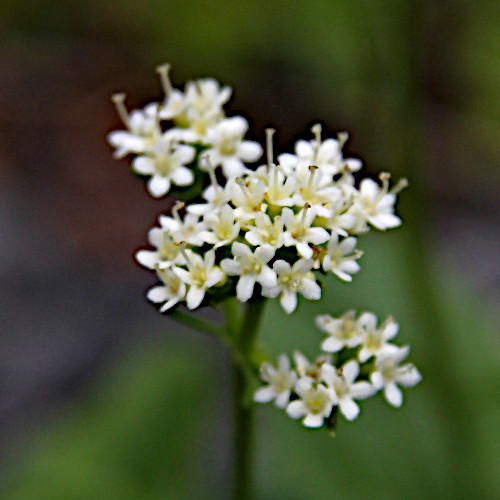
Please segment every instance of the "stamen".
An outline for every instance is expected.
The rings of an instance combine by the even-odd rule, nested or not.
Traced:
[[[268,166],[270,169],[273,162],[273,145],[272,138],[276,130],[272,128],[267,128],[265,131],[266,135],[266,139],[267,159]]]
[[[337,139],[339,143],[339,149],[341,150],[347,141],[348,141],[349,135],[347,132],[341,132],[337,134]]]
[[[160,75],[162,86],[166,97],[168,98],[171,93],[173,89],[169,76],[170,64],[166,63],[166,64],[161,65],[156,68],[156,72]]]
[[[123,93],[116,93],[112,95],[111,100],[115,106],[118,114],[123,123],[128,127],[130,121],[128,112],[124,104],[125,99],[126,95]]]
[[[297,289],[301,282],[301,280],[299,279],[292,279],[290,282],[290,286],[292,289],[293,290]]]
[[[251,196],[248,190],[248,184],[245,180],[240,177],[236,177],[235,181],[241,188],[244,195],[248,202],[251,204],[252,202]]]
[[[322,128],[320,123],[314,125],[311,129],[315,137],[314,154],[314,161],[317,162],[319,150],[321,145],[321,136]]]
[[[186,244],[185,240],[174,244],[179,248],[179,250],[185,259],[189,268],[190,268],[194,267],[192,262],[187,253],[185,249]]]
[[[174,218],[182,225],[182,221],[179,215],[179,210],[185,207],[185,203],[179,200],[176,200],[175,204],[171,211]]]
[[[313,181],[315,174],[319,167],[314,165],[310,165],[312,166],[309,166],[309,171],[311,172],[309,177],[308,184],[307,188],[310,193],[313,187]]]
[[[304,226],[305,224],[306,217],[308,209],[312,208],[310,207],[312,206],[308,203],[306,203],[303,210],[301,221],[301,225]]]
[[[204,160],[206,164],[206,168],[208,172],[210,180],[212,185],[216,188],[220,187],[217,181],[217,179],[215,175],[215,170],[210,160],[206,155],[203,159]]]
[[[321,124],[317,123],[311,129],[315,137],[315,139],[318,145],[321,144],[321,136],[322,128]]]
[[[390,191],[390,193],[395,194],[397,194],[398,193],[409,185],[408,181],[406,178],[402,178],[394,185]]]

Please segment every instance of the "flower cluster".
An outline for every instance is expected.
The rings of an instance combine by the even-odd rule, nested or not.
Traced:
[[[160,197],[170,192],[172,184],[183,187],[192,185],[195,180],[194,166],[199,163],[199,152],[203,151],[204,157],[209,160],[214,167],[221,166],[225,177],[241,175],[245,172],[244,162],[254,162],[262,156],[262,148],[257,142],[242,140],[248,128],[248,122],[241,116],[226,118],[223,107],[230,97],[232,90],[228,87],[221,88],[216,80],[209,78],[187,83],[184,92],[172,87],[169,77],[169,64],[158,67],[165,94],[164,103],[150,103],[142,110],[134,110],[129,114],[124,104],[125,95],[121,93],[113,95],[113,101],[127,130],[109,133],[108,139],[111,145],[116,148],[114,155],[117,160],[133,153],[132,169],[137,173],[144,176],[150,176],[147,186],[150,194],[155,197]]]
[[[255,391],[254,400],[260,403],[274,402],[277,407],[285,410],[290,417],[296,419],[302,418],[303,425],[307,427],[321,427],[325,422],[328,427],[334,428],[338,410],[348,421],[355,420],[361,411],[355,400],[367,399],[382,390],[387,403],[399,408],[404,400],[400,386],[407,387],[415,386],[422,378],[418,370],[412,363],[401,364],[409,354],[409,346],[400,347],[389,342],[397,335],[399,327],[392,317],[388,317],[381,325],[377,326],[377,317],[368,311],[357,316],[353,310],[335,319],[328,315],[316,316],[316,324],[327,336],[320,345],[325,354],[319,356],[312,362],[297,350],[293,356],[295,368],[291,368],[290,360],[284,353],[279,356],[277,368],[266,361],[261,368],[261,378],[267,384]]]
[[[313,140],[299,140],[295,145],[295,153],[280,154],[275,165],[272,148],[273,130],[267,130],[267,163],[251,171],[243,162],[256,161],[263,153],[258,143],[242,140],[249,124],[241,117],[225,118],[222,107],[231,94],[228,87],[221,88],[215,80],[207,79],[188,83],[184,92],[171,88],[167,65],[159,68],[166,95],[163,104],[150,104],[143,110],[128,114],[123,105],[123,94],[114,97],[128,130],[110,133],[109,140],[117,148],[116,156],[121,157],[129,153],[135,153],[132,165],[136,172],[151,176],[147,186],[153,196],[160,196],[168,192],[171,182],[181,186],[192,183],[197,173],[205,174],[206,181],[199,197],[199,203],[189,203],[182,217],[179,212],[185,206],[177,202],[170,216],[160,216],[160,226],[150,230],[149,241],[154,250],[140,250],[136,260],[148,269],[156,270],[163,284],[150,290],[148,297],[165,311],[184,301],[189,309],[200,307],[208,290],[215,301],[234,292],[240,302],[246,302],[256,293],[266,297],[279,297],[283,309],[289,314],[296,309],[299,294],[312,301],[321,298],[321,288],[317,282],[319,275],[331,272],[343,281],[350,281],[360,267],[357,261],[363,253],[357,249],[357,235],[367,232],[370,227],[385,230],[400,225],[401,221],[393,212],[397,192],[407,184],[404,179],[389,188],[389,173],[380,174],[381,184],[367,177],[357,184],[353,173],[361,169],[361,160],[343,157],[342,148],[347,139],[347,133],[323,141],[319,123],[312,128]],[[164,132],[159,120],[170,120],[174,125]],[[216,176],[220,165],[223,175]]]

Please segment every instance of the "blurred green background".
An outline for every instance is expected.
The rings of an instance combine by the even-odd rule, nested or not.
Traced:
[[[500,498],[500,352],[497,309],[500,300],[499,143],[500,133],[500,2],[493,1],[367,0],[349,3],[340,0],[282,1],[61,1],[18,2],[5,0],[0,4],[2,80],[0,84],[0,155],[2,243],[0,249],[2,316],[0,351],[0,495],[7,499],[197,499],[230,497],[232,418],[230,358],[217,342],[179,326],[158,314],[142,295],[155,279],[133,264],[132,251],[146,243],[146,231],[169,203],[148,199],[143,185],[129,173],[126,162],[114,163],[104,135],[120,125],[108,98],[115,91],[126,91],[129,106],[141,106],[162,96],[154,66],[170,61],[174,85],[199,76],[214,76],[235,90],[227,114],[245,114],[252,123],[251,134],[262,142],[266,126],[277,127],[278,152],[289,150],[317,119],[330,134],[347,129],[352,135],[346,153],[363,158],[369,174],[385,170],[411,180],[397,208],[405,223],[398,230],[361,237],[362,270],[351,285],[330,280],[321,303],[301,303],[297,312],[288,318],[273,301],[267,307],[261,337],[272,356],[299,348],[312,357],[322,337],[310,320],[317,313],[339,314],[350,308],[394,315],[402,327],[398,342],[412,345],[411,357],[425,376],[419,387],[406,391],[404,407],[397,412],[379,398],[362,403],[362,416],[354,423],[341,422],[336,439],[322,432],[308,431],[270,405],[256,408],[255,499],[327,499]]]

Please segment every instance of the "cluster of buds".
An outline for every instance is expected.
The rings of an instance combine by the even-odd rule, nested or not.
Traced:
[[[157,272],[162,284],[151,289],[147,297],[164,312],[182,302],[190,309],[219,302],[234,294],[241,303],[258,296],[279,297],[284,310],[290,314],[296,309],[299,295],[313,301],[321,298],[320,277],[330,272],[343,281],[349,281],[360,268],[358,261],[363,252],[357,248],[357,236],[373,228],[381,230],[397,227],[402,222],[394,213],[396,194],[407,184],[404,178],[390,188],[389,174],[381,173],[379,183],[369,177],[357,182],[354,175],[362,167],[361,160],[343,157],[342,148],[348,138],[346,132],[323,141],[319,123],[312,127],[313,139],[296,141],[294,153],[280,154],[274,162],[272,138],[275,130],[267,129],[267,162],[250,170],[248,163],[257,161],[264,153],[259,143],[243,140],[249,124],[241,116],[226,118],[223,108],[232,91],[209,78],[188,82],[184,92],[173,88],[168,77],[168,64],[158,68],[165,92],[164,103],[154,103],[129,114],[125,108],[123,93],[113,96],[118,110],[128,130],[112,132],[108,140],[116,148],[115,157],[133,154],[132,168],[139,174],[149,176],[148,191],[157,198],[171,191],[172,184],[182,188],[174,193],[190,200],[188,205],[178,201],[168,216],[159,216],[159,226],[149,231],[149,242],[153,249],[139,251],[135,257],[141,265]]]
[[[291,368],[290,360],[284,353],[279,356],[277,367],[267,362],[261,366],[261,378],[267,384],[255,392],[254,401],[261,403],[273,402],[278,408],[285,409],[290,418],[301,419],[304,426],[314,428],[325,425],[334,431],[339,411],[347,421],[354,421],[360,413],[359,405],[354,401],[369,398],[382,389],[386,401],[394,407],[401,407],[403,400],[403,395],[399,386],[412,387],[422,379],[417,368],[412,363],[401,364],[408,356],[409,346],[400,347],[389,342],[397,335],[399,327],[392,317],[388,317],[378,328],[376,315],[368,311],[356,317],[355,311],[350,311],[337,319],[327,315],[316,316],[315,324],[328,335],[321,344],[322,353],[312,363],[300,352],[296,351],[293,356],[295,368]]]

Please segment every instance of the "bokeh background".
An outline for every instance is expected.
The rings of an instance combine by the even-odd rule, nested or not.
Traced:
[[[273,301],[268,305],[261,339],[273,356],[299,348],[312,357],[322,336],[311,324],[312,315],[323,312],[338,314],[350,308],[394,315],[401,324],[400,342],[412,344],[412,359],[425,375],[422,384],[406,393],[403,409],[396,412],[379,398],[364,402],[361,418],[353,424],[342,422],[334,440],[323,432],[307,431],[270,405],[257,408],[254,497],[264,499],[500,498],[500,338],[498,329],[500,294],[499,144],[500,134],[500,3],[496,1],[367,0],[255,1],[68,0],[4,1],[0,2],[0,204],[0,497],[7,499],[184,499],[229,498],[231,489],[232,405],[230,359],[218,342],[173,323],[148,304],[143,294],[156,280],[133,262],[133,252],[146,243],[146,232],[170,203],[151,199],[125,163],[113,161],[104,136],[121,125],[108,98],[114,91],[126,91],[130,108],[162,97],[154,66],[170,61],[175,85],[200,76],[213,76],[235,89],[227,114],[244,114],[250,119],[253,138],[263,140],[265,127],[275,126],[278,152],[287,150],[319,119],[330,134],[347,129],[351,134],[346,153],[363,158],[368,174],[384,170],[411,180],[397,207],[405,225],[387,233],[371,233],[362,238],[362,270],[349,285],[331,279],[321,303],[302,303],[297,313],[288,318]]]

